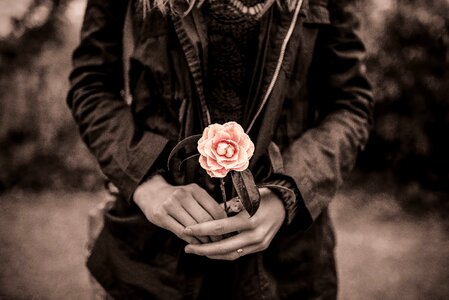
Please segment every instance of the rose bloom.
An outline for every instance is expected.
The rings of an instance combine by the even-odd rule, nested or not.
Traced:
[[[200,154],[199,161],[201,167],[205,169],[210,176],[222,178],[226,176],[228,172],[232,170],[237,171],[243,171],[248,168],[249,161],[254,152],[254,145],[250,138],[239,124],[235,122],[229,122],[222,125],[218,124],[212,124],[205,128],[202,136],[198,142],[198,150]]]

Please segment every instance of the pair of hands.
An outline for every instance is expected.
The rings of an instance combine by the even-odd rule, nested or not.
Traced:
[[[261,204],[256,214],[251,219],[245,209],[235,216],[227,217],[222,206],[215,201],[205,190],[195,184],[180,186],[173,186],[167,183],[162,176],[156,175],[139,186],[134,193],[134,200],[151,223],[170,231],[189,244],[185,247],[185,252],[208,257],[212,259],[234,260],[241,256],[265,250],[269,245],[285,219],[285,210],[282,201],[267,188],[260,188]],[[231,236],[227,235],[235,232],[238,233]]]

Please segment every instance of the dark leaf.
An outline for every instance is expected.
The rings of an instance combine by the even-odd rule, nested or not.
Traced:
[[[249,213],[250,217],[254,215],[259,207],[260,203],[260,194],[258,188],[255,183],[251,170],[247,169],[241,172],[233,171],[232,170],[231,175],[234,187],[245,209]]]
[[[190,155],[186,158],[182,160],[179,167],[181,167],[183,163],[187,162],[186,161],[199,156],[201,155],[199,153],[195,153],[195,154]]]
[[[167,166],[168,170],[170,170],[170,166],[173,156],[177,154],[180,150],[187,146],[194,144],[196,145],[199,139],[201,138],[202,134],[200,134],[196,135],[190,136],[181,141],[177,144],[175,146],[171,151],[168,158],[167,162]],[[188,159],[193,157],[193,154],[190,154],[186,159],[181,162],[183,162]]]

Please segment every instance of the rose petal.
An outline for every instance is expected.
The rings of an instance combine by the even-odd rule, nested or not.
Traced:
[[[209,175],[209,176],[213,177],[222,178],[226,176],[229,171],[224,168],[221,168],[223,169],[212,171],[206,170]]]
[[[210,128],[209,127],[209,126],[205,128],[203,132],[201,140],[202,139],[207,139],[208,137],[208,133]]]
[[[209,168],[208,164],[207,163],[207,158],[205,156],[201,155],[200,154],[199,160],[200,166],[207,171]]]
[[[216,134],[217,132],[221,131],[223,126],[219,124],[212,124],[207,127],[208,129],[207,135],[206,136],[203,132],[203,136],[204,135],[209,139],[213,138]]]
[[[206,157],[207,161],[208,169],[211,170],[217,170],[223,168],[223,166],[219,164],[216,160],[210,157]]]
[[[246,135],[243,129],[238,123],[234,122],[229,122],[223,125],[226,129],[226,132],[230,135],[231,139],[238,143],[239,143],[243,136]]]
[[[198,150],[200,154],[204,155],[205,151],[205,145],[207,140],[202,137],[198,142],[197,146],[197,150]]]
[[[248,152],[242,151],[239,152],[239,157],[237,161],[238,161],[239,165],[244,164],[242,163],[247,163],[249,160],[247,153]]]
[[[242,148],[240,149],[244,149],[244,151],[247,151],[249,149],[250,145],[252,142],[247,134],[246,134],[242,136],[241,137],[239,141],[239,146]]]
[[[249,165],[249,161],[247,161],[245,162],[241,165],[234,168],[233,169],[233,170],[237,171],[241,171],[240,172],[245,170],[247,169]]]
[[[236,168],[241,168],[241,166],[246,164],[248,161],[247,155],[245,151],[241,152],[237,158],[238,159],[230,160],[219,160],[218,163],[228,169],[232,169],[233,170]]]
[[[230,134],[228,132],[224,131],[218,131],[214,137],[212,139],[215,146],[219,141],[224,140],[230,140],[231,138]]]
[[[214,150],[214,147],[212,139],[209,139],[206,143],[204,149],[205,155],[208,156],[209,156],[215,159],[219,156]]]
[[[248,160],[252,157],[254,153],[255,147],[252,141],[250,139],[250,145],[247,151],[246,151],[248,159]]]

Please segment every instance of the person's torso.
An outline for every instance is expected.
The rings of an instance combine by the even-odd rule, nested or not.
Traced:
[[[164,135],[173,140],[179,140],[189,135],[201,133],[205,118],[205,105],[216,111],[226,107],[226,95],[219,94],[220,90],[231,94],[241,88],[241,93],[234,98],[238,98],[238,113],[233,112],[238,117],[243,114],[242,126],[247,128],[252,121],[254,125],[249,133],[254,141],[262,140],[259,148],[266,148],[269,139],[278,143],[281,150],[305,131],[315,124],[316,116],[315,102],[308,91],[310,84],[308,74],[317,70],[310,70],[315,51],[317,37],[320,31],[330,24],[327,0],[304,0],[294,25],[295,11],[282,11],[275,5],[263,16],[257,26],[251,26],[247,28],[253,36],[251,43],[238,52],[240,58],[230,57],[229,65],[236,66],[233,73],[223,69],[227,67],[222,61],[217,62],[216,59],[225,59],[226,55],[216,56],[216,51],[226,51],[226,35],[216,35],[217,22],[205,17],[202,10],[194,8],[190,14],[184,17],[163,16],[154,9],[143,20],[141,12],[136,11],[132,13],[135,45],[130,64],[130,89],[132,97],[132,108],[138,123],[148,129]],[[252,83],[256,88],[251,91],[249,85],[253,74],[256,79]],[[257,118],[255,117],[265,98],[265,104]],[[222,88],[226,82],[235,88]],[[214,76],[210,76],[214,81],[210,82],[208,75],[212,72]],[[259,155],[256,148],[255,158]],[[213,106],[219,102],[218,108]],[[214,42],[218,37],[219,43]],[[229,81],[236,80],[237,84]]]

